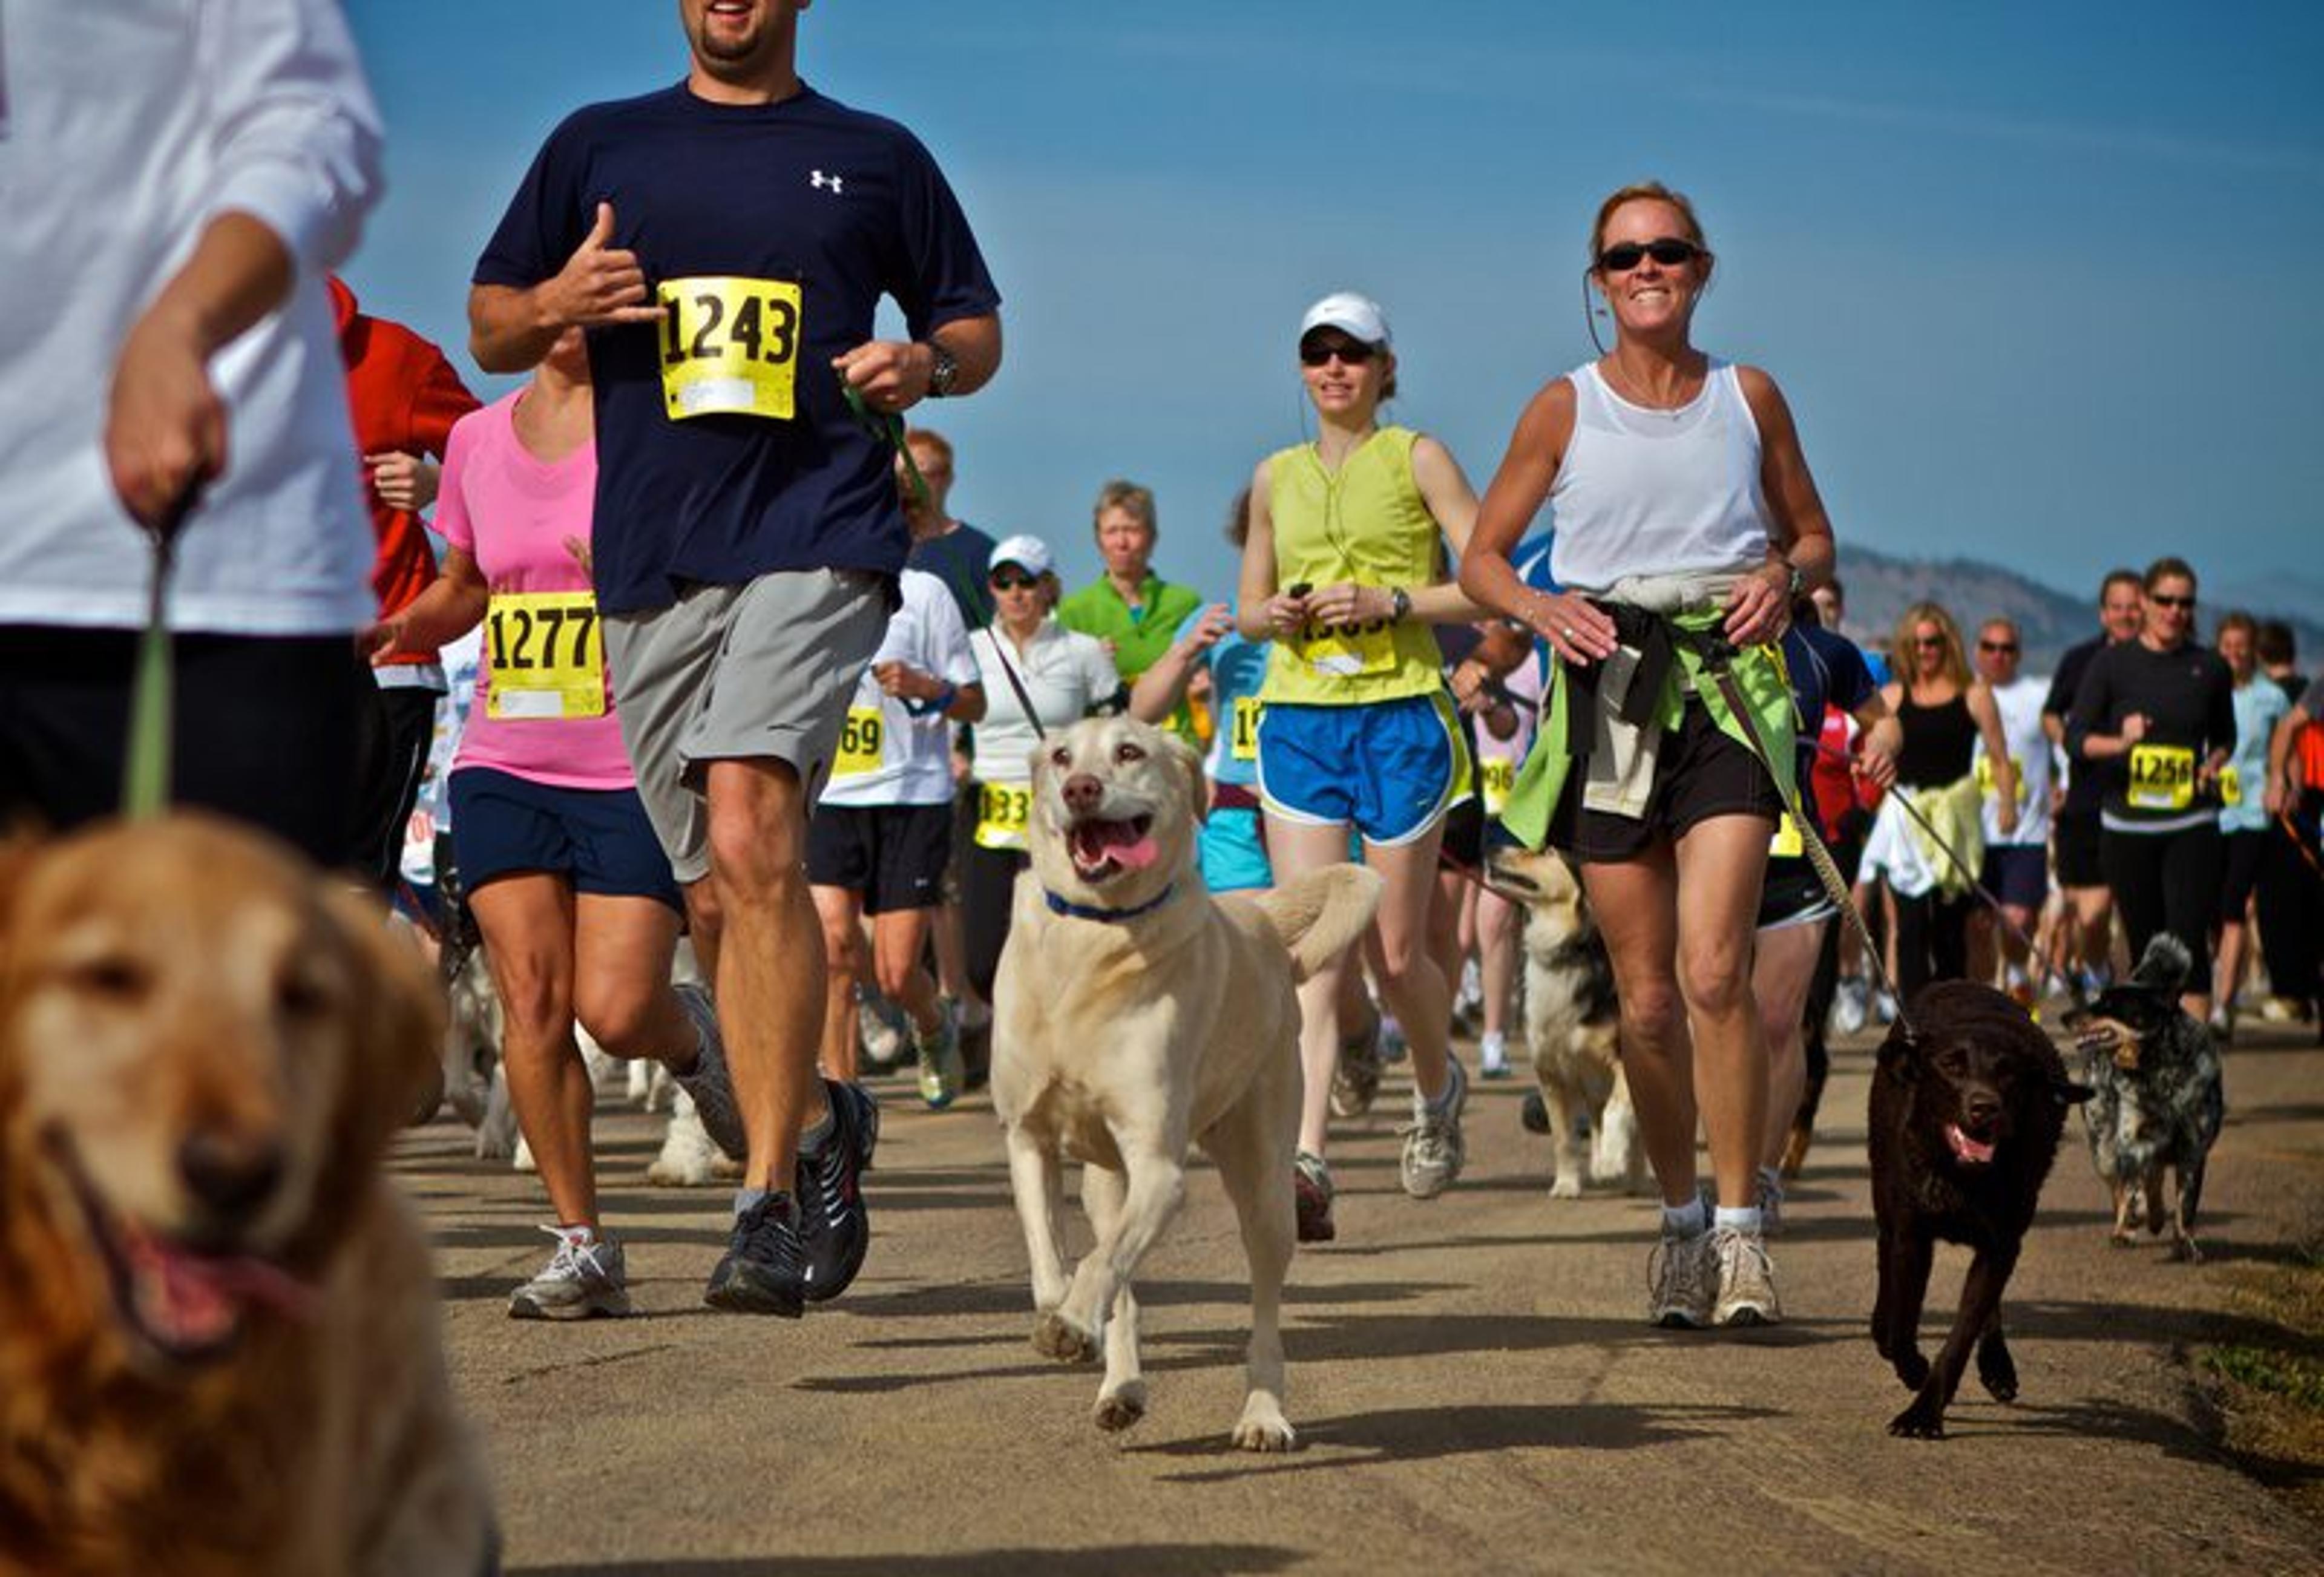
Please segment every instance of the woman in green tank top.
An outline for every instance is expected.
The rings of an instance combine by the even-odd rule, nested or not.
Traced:
[[[1379,420],[1379,404],[1394,393],[1396,364],[1383,313],[1364,297],[1339,293],[1315,304],[1301,326],[1302,377],[1318,420],[1318,439],[1270,455],[1255,472],[1238,622],[1246,639],[1272,641],[1259,742],[1259,774],[1270,861],[1279,881],[1349,859],[1351,827],[1363,839],[1362,860],[1384,877],[1383,900],[1365,945],[1383,993],[1410,1038],[1416,1093],[1401,1167],[1405,1189],[1416,1198],[1434,1197],[1456,1177],[1463,1159],[1459,1117],[1466,1080],[1447,1050],[1451,1007],[1447,983],[1426,951],[1427,920],[1444,812],[1471,793],[1467,752],[1443,687],[1433,623],[1467,622],[1478,613],[1449,578],[1445,541],[1457,552],[1465,544],[1478,503],[1453,457],[1439,441]],[[1323,1159],[1341,1039],[1342,985],[1360,986],[1345,959],[1301,985],[1305,1094],[1299,1144],[1299,1228],[1303,1241],[1331,1237],[1331,1182]]]

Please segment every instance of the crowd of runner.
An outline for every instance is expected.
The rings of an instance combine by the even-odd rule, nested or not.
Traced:
[[[549,1261],[511,1296],[523,1318],[625,1313],[622,1255],[601,1226],[576,1025],[613,1055],[666,1063],[742,1174],[730,1240],[705,1294],[719,1308],[791,1316],[846,1289],[872,1231],[859,1179],[879,1142],[883,1017],[930,1110],[977,1090],[1013,889],[1027,868],[1030,751],[1047,730],[1114,710],[1175,730],[1204,752],[1210,799],[1199,863],[1213,892],[1360,860],[1385,879],[1363,945],[1300,987],[1305,1096],[1293,1186],[1302,1240],[1334,1238],[1331,1129],[1376,1101],[1387,1062],[1409,1059],[1401,1186],[1425,1202],[1459,1180],[1468,1081],[1514,1071],[1518,912],[1481,877],[1494,843],[1552,844],[1577,864],[1611,954],[1625,1066],[1663,1208],[1646,1313],[1667,1325],[1774,1322],[1784,1160],[1831,1028],[1853,1032],[1932,979],[1974,975],[2020,995],[2094,986],[2166,930],[2199,961],[2187,1005],[2230,1034],[2247,977],[2265,973],[2271,1017],[2314,1016],[2323,904],[2324,680],[2302,688],[2288,628],[2229,612],[2201,640],[2195,569],[2174,557],[2105,578],[2098,635],[2030,678],[2016,622],[1918,602],[1868,650],[1849,638],[1831,528],[1776,383],[1696,347],[1692,319],[1717,258],[1689,200],[1651,182],[1611,193],[1591,226],[1585,272],[1615,344],[1534,394],[1481,500],[1443,441],[1390,419],[1399,371],[1387,311],[1352,291],[1323,296],[1282,337],[1316,435],[1266,455],[1227,512],[1240,582],[1216,599],[1157,573],[1157,501],[1133,481],[1105,482],[1090,521],[1102,575],[1068,593],[1052,540],[954,517],[954,450],[918,408],[975,392],[1001,364],[1000,293],[936,162],[902,126],[825,98],[797,75],[795,5],[686,0],[687,81],[569,116],[542,147],[475,266],[468,305],[476,362],[529,382],[481,407],[432,346],[358,309],[335,277],[376,181],[377,124],[334,6],[281,0],[316,31],[282,80],[239,84],[254,105],[303,105],[309,190],[228,139],[159,185],[209,189],[201,225],[124,251],[114,231],[55,246],[21,300],[76,301],[96,331],[17,363],[113,389],[109,410],[50,402],[0,466],[41,530],[15,532],[0,609],[9,798],[56,824],[101,815],[117,772],[144,572],[127,521],[182,542],[174,621],[185,634],[179,798],[228,810],[397,891],[396,832],[419,817],[416,910],[470,906],[503,1005],[509,1090],[554,1216]],[[73,132],[36,92],[18,110],[26,146]],[[28,198],[47,235],[92,222],[60,193]],[[197,138],[81,151],[130,167]],[[1834,893],[1809,855],[1821,838],[1854,890]],[[254,553],[281,574],[262,592],[235,573]],[[706,983],[670,983],[684,934]],[[901,308],[906,338],[875,335],[880,300]]]

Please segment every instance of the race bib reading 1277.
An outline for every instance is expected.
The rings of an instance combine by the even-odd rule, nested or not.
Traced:
[[[795,382],[801,327],[801,290],[797,282],[699,275],[660,281],[656,300],[665,311],[661,337],[663,389],[668,413],[674,421],[714,413],[791,420],[795,412]]]
[[[602,639],[593,593],[586,591],[492,594],[484,623],[489,650],[487,715],[499,720],[552,720],[604,716],[606,711],[605,674]]]

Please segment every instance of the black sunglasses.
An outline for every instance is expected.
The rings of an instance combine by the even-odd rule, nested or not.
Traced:
[[[1313,367],[1323,366],[1335,357],[1346,364],[1355,366],[1368,365],[1375,356],[1375,348],[1367,345],[1339,342],[1318,342],[1301,346],[1299,355],[1303,365]]]
[[[1997,642],[1979,640],[1978,645],[1981,651],[1996,653],[2014,653],[2020,650],[2016,642]]]
[[[1665,267],[1677,267],[1704,254],[1702,249],[1684,239],[1665,236],[1646,243],[1626,242],[1609,246],[1599,254],[1598,266],[1602,272],[1622,273],[1636,269],[1642,260],[1650,256],[1656,263]]]
[[[2169,595],[2154,593],[2148,593],[2148,600],[2164,608],[2178,609],[2193,609],[2197,604],[2194,595]]]
[[[1001,591],[1031,588],[1038,585],[1038,577],[1019,571],[1001,570],[993,572],[990,577],[990,584],[993,589]]]

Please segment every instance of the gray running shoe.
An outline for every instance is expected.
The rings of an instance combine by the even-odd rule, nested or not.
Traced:
[[[1381,1027],[1378,1022],[1370,1031],[1343,1039],[1340,1047],[1332,1083],[1329,1102],[1333,1114],[1346,1120],[1368,1113],[1377,1096],[1383,1072],[1380,1047]]]
[[[1780,1322],[1781,1313],[1772,1268],[1763,1239],[1733,1228],[1713,1228],[1708,1259],[1716,1268],[1718,1287],[1712,1322],[1719,1326],[1755,1326]]]
[[[1401,1160],[1401,1182],[1407,1194],[1416,1199],[1432,1199],[1443,1194],[1459,1176],[1466,1155],[1461,1123],[1467,1091],[1467,1077],[1458,1059],[1448,1055],[1449,1090],[1442,1102],[1433,1107],[1415,1090],[1413,1124],[1403,1130],[1404,1145]]]
[[[959,1010],[956,1001],[948,998],[940,1000],[939,1024],[933,1035],[915,1034],[914,1042],[918,1062],[918,1090],[928,1109],[939,1111],[949,1107],[964,1091],[965,1074],[960,1049]]]
[[[1712,1233],[1706,1231],[1688,1238],[1663,1235],[1649,1258],[1649,1323],[1665,1328],[1702,1328],[1711,1323],[1716,1299],[1716,1264],[1711,1254]]]
[[[558,1242],[548,1267],[512,1295],[508,1310],[511,1318],[567,1321],[600,1316],[626,1317],[632,1310],[626,1290],[624,1259],[620,1243],[588,1233],[586,1229],[542,1228]]]
[[[688,982],[673,988],[680,1004],[698,1033],[698,1054],[694,1068],[683,1073],[671,1070],[679,1085],[692,1097],[705,1130],[729,1158],[740,1162],[748,1159],[748,1144],[728,1069],[715,1008],[706,987]]]

